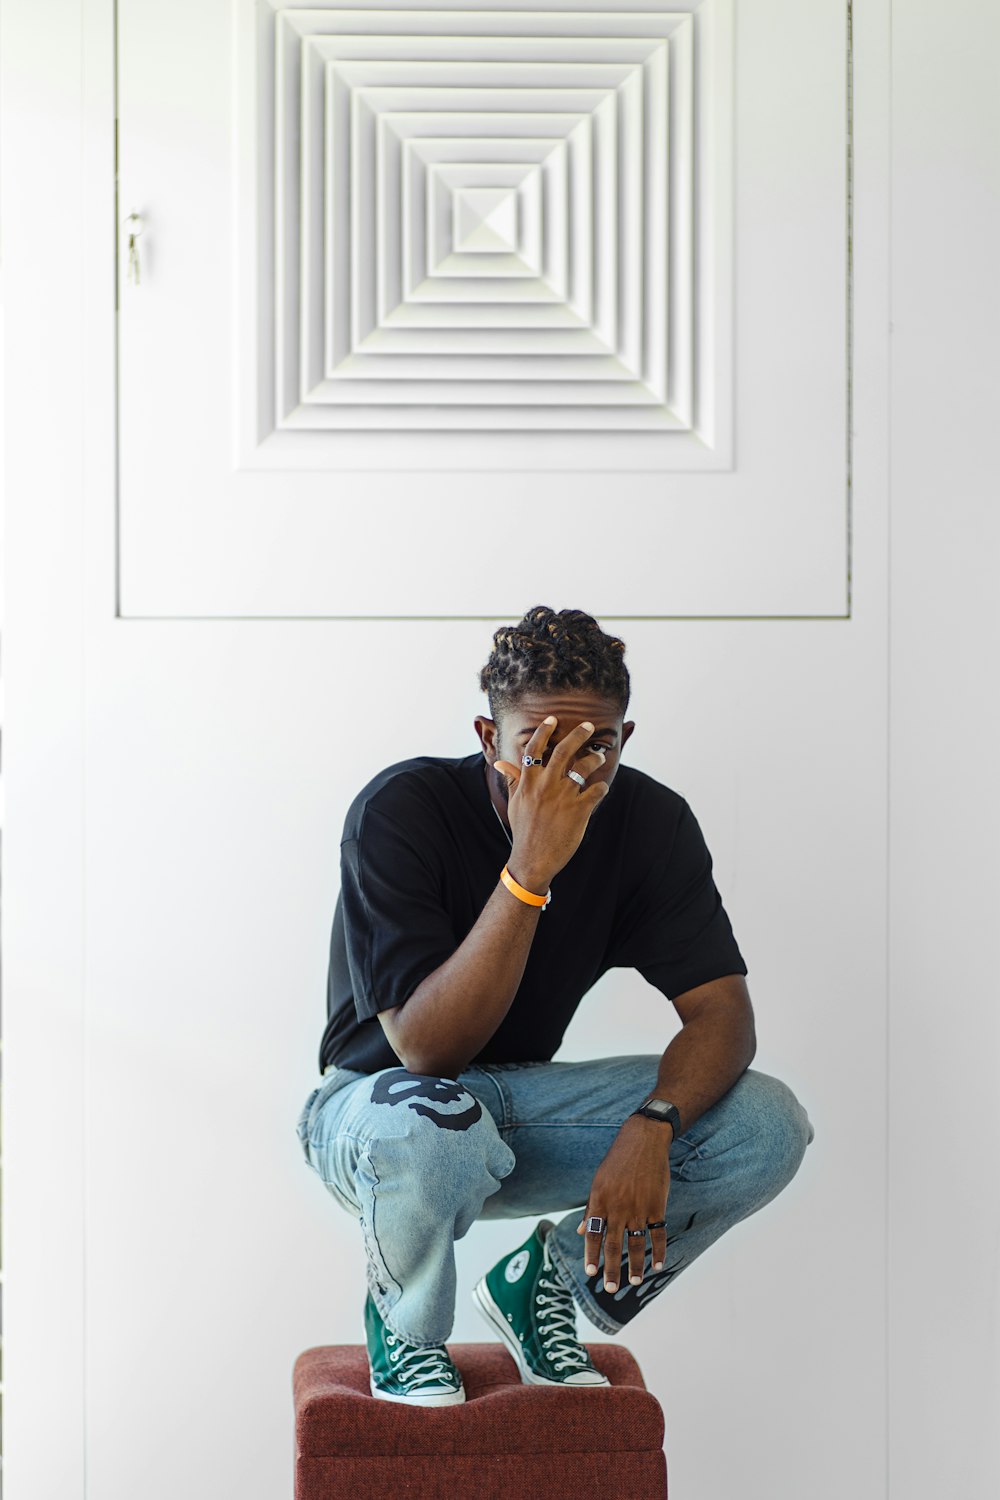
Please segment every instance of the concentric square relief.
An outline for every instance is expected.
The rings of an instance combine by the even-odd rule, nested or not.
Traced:
[[[274,11],[274,426],[279,429],[635,430],[689,434],[710,392],[698,390],[699,277],[710,225],[699,217],[696,175],[712,134],[710,101],[697,98],[699,77],[707,76],[698,21],[714,0],[685,8],[615,11],[606,5],[512,10],[348,8],[339,4]]]

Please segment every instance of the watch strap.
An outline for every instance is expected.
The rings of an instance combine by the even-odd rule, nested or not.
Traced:
[[[650,1095],[635,1109],[630,1113],[641,1115],[662,1122],[671,1122],[673,1132],[673,1139],[677,1138],[681,1130],[680,1114],[677,1106],[668,1101],[661,1100],[656,1096]],[[650,1105],[658,1106],[651,1109]]]

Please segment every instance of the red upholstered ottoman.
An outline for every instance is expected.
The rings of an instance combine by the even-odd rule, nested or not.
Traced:
[[[438,1500],[459,1493],[473,1500],[520,1500],[534,1493],[545,1500],[580,1500],[583,1495],[616,1493],[642,1500],[664,1500],[667,1494],[663,1412],[656,1398],[646,1389],[637,1362],[626,1348],[608,1343],[587,1344],[594,1365],[612,1381],[610,1388],[580,1389],[523,1385],[507,1349],[492,1343],[448,1343],[449,1352],[463,1376],[467,1401],[456,1406],[411,1408],[370,1396],[367,1352],[363,1345],[317,1346],[301,1352],[294,1365],[293,1388],[296,1424],[295,1500],[382,1500],[397,1494],[411,1500]]]

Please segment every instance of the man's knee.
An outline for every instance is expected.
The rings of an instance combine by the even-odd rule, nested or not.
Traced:
[[[419,1197],[427,1208],[439,1212],[473,1203],[477,1211],[485,1197],[496,1191],[515,1164],[514,1152],[502,1139],[491,1116],[472,1093],[454,1080],[412,1073],[400,1066],[372,1075],[366,1108],[369,1142],[368,1153],[384,1192],[391,1178],[396,1187]]]
[[[758,1143],[761,1162],[771,1177],[784,1184],[794,1176],[815,1133],[807,1112],[789,1086],[780,1079],[753,1069],[747,1069],[740,1081],[747,1095],[746,1104]]]

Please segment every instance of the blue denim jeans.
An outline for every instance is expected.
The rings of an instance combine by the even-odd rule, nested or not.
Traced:
[[[724,1232],[771,1201],[795,1175],[815,1129],[792,1090],[777,1078],[749,1067],[721,1098],[671,1143],[670,1186],[666,1210],[667,1255],[662,1272],[652,1272],[648,1236],[643,1281],[632,1286],[625,1249],[616,1292],[604,1289],[603,1257],[594,1276],[584,1274],[584,1237],[576,1233],[595,1173],[625,1117],[656,1085],[659,1055],[631,1055],[578,1062],[491,1063],[471,1066],[455,1080],[412,1074],[399,1066],[370,1074],[335,1067],[308,1095],[296,1126],[303,1154],[336,1201],[361,1223],[369,1289],[388,1330],[418,1346],[444,1342],[452,1331],[456,1293],[455,1243],[476,1220],[562,1214],[550,1236],[552,1257],[583,1313],[603,1333],[615,1335]]]

